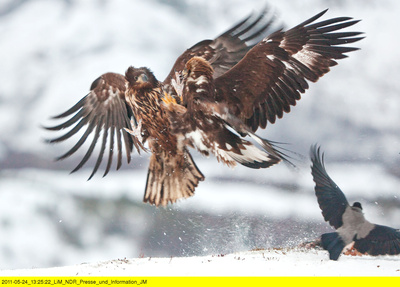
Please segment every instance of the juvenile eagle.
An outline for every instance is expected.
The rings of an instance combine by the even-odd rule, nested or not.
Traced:
[[[175,202],[179,199],[192,196],[197,185],[204,177],[195,164],[187,148],[192,146],[204,154],[214,154],[219,160],[231,167],[238,163],[251,168],[266,168],[285,159],[283,154],[276,149],[272,143],[253,134],[259,127],[265,128],[268,122],[273,123],[292,107],[308,87],[308,81],[315,82],[333,66],[337,64],[335,60],[346,57],[345,53],[358,49],[341,45],[361,40],[358,32],[335,32],[359,22],[347,17],[341,17],[314,23],[326,10],[285,32],[281,29],[264,38],[273,21],[272,17],[267,19],[265,9],[253,22],[250,16],[213,40],[204,40],[185,51],[176,61],[164,82],[159,82],[148,68],[129,67],[124,75],[109,73],[104,74],[92,83],[89,94],[67,111],[53,118],[71,118],[56,126],[46,128],[55,131],[72,127],[67,133],[48,142],[53,143],[66,140],[87,125],[84,134],[72,148],[58,159],[64,159],[78,150],[93,131],[94,137],[84,157],[72,172],[81,168],[91,156],[97,142],[101,141],[99,154],[90,178],[96,173],[107,149],[108,158],[104,176],[110,171],[116,138],[118,160],[117,169],[121,167],[123,138],[128,164],[134,145],[139,153],[146,141],[152,154],[150,159],[144,201],[157,206]],[[251,137],[258,145],[244,139],[245,135]]]

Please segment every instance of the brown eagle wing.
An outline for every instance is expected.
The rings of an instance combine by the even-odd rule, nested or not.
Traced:
[[[122,131],[123,128],[132,129],[130,119],[133,115],[132,110],[125,104],[125,76],[113,73],[106,73],[99,77],[92,83],[90,92],[75,105],[65,112],[52,118],[57,119],[71,118],[56,126],[50,127],[45,127],[45,129],[55,131],[61,130],[73,126],[66,134],[54,139],[48,140],[49,144],[63,141],[71,137],[87,126],[85,132],[74,146],[67,152],[56,159],[59,160],[65,159],[77,151],[85,142],[89,136],[94,130],[94,135],[91,144],[83,158],[71,173],[77,171],[85,164],[92,154],[97,142],[102,132],[101,146],[100,151],[92,173],[89,179],[96,173],[102,161],[107,145],[107,139],[109,139],[108,148],[109,153],[108,160],[104,176],[109,172],[113,157],[114,143],[114,139],[117,138],[117,150],[118,156],[117,169],[119,169],[122,163],[122,139],[123,137],[128,164],[131,159],[131,154],[134,144],[138,152],[143,147],[139,141],[127,132]]]
[[[290,106],[294,106],[308,87],[308,81],[315,82],[322,76],[329,71],[331,67],[337,64],[335,60],[347,57],[345,53],[359,49],[357,48],[340,46],[344,44],[353,43],[364,37],[357,37],[361,32],[335,32],[360,22],[348,17],[334,18],[316,23],[312,23],[322,16],[328,10],[325,10],[291,29],[285,32],[280,30],[267,37],[251,49],[242,60],[230,70],[215,80],[216,89],[220,101],[226,101],[230,107],[232,113],[244,120],[249,127],[255,132],[259,127],[266,128],[267,122],[274,123],[277,117],[281,118],[284,112],[290,112]]]
[[[201,57],[207,60],[211,63],[214,70],[214,78],[218,77],[230,69],[243,58],[250,49],[270,32],[271,26],[275,20],[274,15],[268,15],[268,9],[264,8],[258,16],[250,15],[242,21],[231,28],[213,40],[203,40],[185,51],[182,55],[180,55],[174,64],[169,74],[163,82],[166,85],[170,85],[171,79],[175,79],[175,71],[179,72],[183,70],[187,61],[196,56]]]

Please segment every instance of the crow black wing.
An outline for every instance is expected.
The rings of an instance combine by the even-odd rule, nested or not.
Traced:
[[[391,255],[395,255],[400,254],[400,230],[385,226],[380,225],[376,225],[365,238],[355,240],[354,247],[356,249],[361,253],[365,253],[376,256],[377,255],[384,255],[386,254]]]
[[[310,154],[312,165],[311,167],[313,179],[315,183],[315,192],[321,210],[325,221],[329,221],[330,225],[337,229],[343,225],[342,217],[345,211],[349,204],[344,194],[336,184],[329,176],[326,171],[324,164],[324,155],[320,153],[320,148],[315,145],[311,147]]]

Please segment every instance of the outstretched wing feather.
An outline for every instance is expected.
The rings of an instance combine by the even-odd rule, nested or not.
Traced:
[[[201,57],[211,62],[214,72],[214,78],[220,76],[231,68],[242,59],[245,55],[255,44],[269,33],[271,32],[271,27],[275,20],[274,15],[265,7],[255,19],[252,14],[247,17],[235,25],[213,40],[204,40],[187,49],[183,54],[179,56],[163,83],[168,87],[171,83],[171,79],[175,79],[175,72],[179,72],[183,70],[187,61],[196,56]]]
[[[345,211],[349,204],[344,194],[334,181],[330,178],[326,171],[324,164],[324,155],[320,153],[320,148],[315,145],[310,148],[310,155],[312,163],[311,167],[313,179],[315,183],[315,192],[321,210],[325,220],[329,222],[331,226],[335,227],[336,229],[342,226],[343,222],[342,217]]]
[[[309,86],[308,81],[315,82],[329,71],[331,67],[337,64],[336,60],[347,57],[346,53],[358,50],[358,48],[342,46],[339,45],[357,42],[364,37],[358,37],[361,32],[335,32],[355,24],[359,22],[349,17],[339,17],[315,23],[312,23],[324,14],[326,10],[285,32],[281,30],[273,33],[249,50],[245,56],[234,66],[228,71],[214,80],[219,100],[228,104],[231,112],[246,122],[254,131],[259,127],[265,128],[265,122],[274,123],[277,118],[283,117],[284,113],[290,111],[290,106],[294,106]]]
[[[89,94],[82,99],[70,109],[54,118],[55,119],[61,119],[71,116],[68,120],[55,126],[45,128],[52,131],[57,131],[72,127],[69,131],[57,138],[48,140],[49,143],[61,142],[70,138],[87,126],[85,131],[72,148],[56,159],[61,160],[73,155],[77,150],[81,148],[91,134],[94,133],[91,143],[79,164],[71,171],[74,172],[82,168],[92,155],[97,143],[102,135],[100,150],[93,169],[89,179],[98,171],[105,153],[106,149],[109,149],[107,164],[103,177],[110,171],[113,158],[114,142],[114,137],[117,137],[117,169],[121,168],[123,151],[122,144],[122,137],[124,142],[126,155],[128,164],[131,160],[131,155],[134,144],[137,150],[144,147],[135,137],[121,130],[124,128],[131,129],[130,117],[134,117],[133,113],[127,105],[125,101],[125,76],[112,73],[106,73],[94,81],[91,87]],[[110,137],[109,143],[107,148],[107,141],[108,137]]]

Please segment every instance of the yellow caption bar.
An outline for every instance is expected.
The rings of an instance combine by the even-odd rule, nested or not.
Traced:
[[[266,286],[266,284],[275,284],[273,286],[277,286],[285,284],[289,286],[319,286],[364,286],[390,286],[400,286],[400,277],[51,277],[0,277],[0,286],[99,286],[180,286],[260,286]]]

